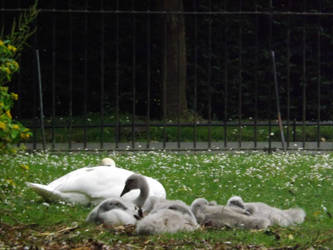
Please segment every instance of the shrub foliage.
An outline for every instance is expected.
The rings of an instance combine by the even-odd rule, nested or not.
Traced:
[[[19,65],[16,59],[26,43],[27,39],[35,32],[31,30],[29,24],[31,24],[38,14],[36,7],[37,1],[31,8],[30,10],[24,13],[19,17],[17,22],[14,22],[10,34],[6,36],[1,31],[0,38],[0,153],[15,153],[18,149],[17,144],[23,140],[28,139],[32,133],[20,122],[13,120],[11,112],[14,102],[18,100],[18,94],[10,91],[8,85],[11,81],[13,76],[19,69]]]

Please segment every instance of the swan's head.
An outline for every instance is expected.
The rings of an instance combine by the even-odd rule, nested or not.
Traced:
[[[140,189],[140,190],[144,189],[148,189],[148,185],[144,177],[144,176],[137,174],[132,174],[132,175],[128,177],[125,183],[125,186],[120,196],[121,197],[127,193],[134,189]]]
[[[115,167],[116,165],[113,159],[109,158],[105,158],[101,161],[101,165],[104,166],[106,166]]]

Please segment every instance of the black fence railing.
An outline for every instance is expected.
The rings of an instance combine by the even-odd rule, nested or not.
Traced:
[[[20,97],[13,114],[35,133],[28,145],[31,149],[48,148],[52,150],[230,150],[268,150],[283,149],[284,144],[288,150],[333,150],[333,102],[331,96],[333,88],[333,48],[331,28],[333,3],[326,1],[247,1],[151,0],[99,1],[54,1],[39,1],[40,14],[35,24],[39,29],[20,59],[21,71],[11,87]],[[0,1],[0,20],[5,32],[10,29],[13,19],[30,6],[33,1]],[[41,94],[39,94],[36,50],[39,51]],[[41,110],[45,111],[45,133],[41,133]],[[273,68],[272,50],[275,55],[275,76]],[[40,103],[41,95],[44,101],[42,110]],[[279,102],[280,117],[277,111]]]

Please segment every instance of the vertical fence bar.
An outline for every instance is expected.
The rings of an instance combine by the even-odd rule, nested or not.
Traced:
[[[194,15],[194,40],[195,44],[194,53],[194,98],[193,108],[194,110],[193,121],[193,146],[194,150],[196,149],[197,145],[197,99],[198,73],[198,15]],[[198,5],[197,0],[195,0],[194,3],[194,10],[198,12]]]
[[[305,128],[306,124],[306,19],[307,18],[303,17],[303,21],[302,38],[302,79],[303,83],[302,94],[302,134],[303,132],[302,139],[302,146],[304,150],[305,148],[306,134]],[[306,0],[303,0],[303,11],[306,11]]]
[[[293,121],[293,142],[297,141],[296,140],[296,132],[297,134],[296,125],[296,118],[294,118]]]
[[[290,81],[291,69],[290,64],[291,52],[290,48],[291,30],[290,31],[291,22],[290,15],[288,15],[287,24],[288,24],[287,31],[287,76],[287,129],[286,134],[287,132],[286,138],[287,150],[290,146],[290,125],[291,127],[290,120],[290,100],[291,102],[290,95],[290,87],[291,89]],[[288,1],[288,8],[290,12],[292,2],[290,1]]]
[[[115,138],[115,148],[117,149],[119,148],[120,130],[119,111],[119,82],[120,78],[119,65],[119,57],[120,55],[119,50],[119,46],[120,40],[119,42],[120,37],[119,32],[119,13],[116,13],[116,63],[115,67],[116,73],[116,88],[115,92],[116,98],[116,115]],[[116,10],[119,11],[119,0],[117,0],[116,3]]]
[[[5,14],[4,13],[6,12],[1,12],[1,23],[4,24],[5,24]],[[1,8],[4,9],[5,8],[4,4],[4,0],[1,0]]]
[[[259,54],[258,48],[259,44],[258,33],[258,15],[256,15],[255,18],[255,24],[256,28],[255,29],[256,33],[255,38],[255,79],[255,91],[254,96],[255,94],[254,100],[255,104],[254,125],[254,148],[257,148],[257,130],[258,112],[258,72],[257,74],[258,68],[258,52]],[[257,1],[255,1],[255,10],[257,13]]]
[[[227,45],[228,39],[227,41],[228,35],[228,31],[227,27],[228,17],[224,15],[224,25],[223,29],[224,35],[224,49],[223,47],[224,53],[224,116],[223,120],[224,132],[224,148],[226,148],[228,144],[228,136],[227,132],[228,128],[227,129],[228,109],[228,57],[229,59],[228,52],[228,43]],[[227,11],[227,1],[225,0],[224,3],[224,10]]]
[[[69,42],[68,46],[69,62],[68,66],[69,84],[69,105],[68,110],[69,114],[68,129],[68,149],[71,150],[72,148],[72,138],[73,108],[73,44],[73,22],[72,15],[69,11],[68,15],[69,21],[68,29],[69,27],[69,38],[68,42]],[[70,11],[71,7],[71,1],[68,1],[68,8]]]
[[[320,16],[318,16],[317,19],[317,66],[318,73],[317,80],[317,149],[320,149],[320,143],[321,139],[320,132],[321,110],[321,23]],[[321,13],[321,1],[319,1],[319,13]]]
[[[167,39],[167,22],[168,14],[165,14],[163,17],[163,38],[164,36],[163,45],[163,66],[162,64],[163,70],[162,69],[163,75],[163,81],[162,79],[163,85],[163,111],[162,109],[163,115],[163,149],[166,149],[167,133],[166,134],[167,112],[167,107],[166,109],[167,101],[167,86],[166,82],[167,78],[166,71],[167,73],[167,46],[168,48]]]
[[[32,53],[33,63],[33,102],[32,106],[33,114],[33,150],[36,150],[37,146],[37,139],[38,141],[37,135],[38,119],[37,108],[38,110],[37,103],[37,94],[36,89],[38,85],[37,68],[37,60],[36,56]],[[34,51],[37,49],[38,49],[38,33],[37,31],[34,35],[33,47]],[[36,27],[38,24],[38,19],[36,22]]]
[[[180,141],[180,129],[181,131],[180,122],[180,114],[182,110],[181,109],[181,91],[180,72],[180,50],[181,52],[180,45],[180,40],[179,31],[180,27],[179,23],[180,19],[179,15],[175,15],[174,18],[176,18],[177,22],[178,22],[177,29],[177,70],[177,80],[178,86],[177,90],[178,102],[178,106],[177,125],[177,149],[180,149],[181,146]],[[182,2],[180,1],[178,1],[178,10],[181,9]]]
[[[87,37],[88,31],[88,0],[85,0],[85,5],[84,22],[84,28],[83,26],[84,32],[84,56],[83,54],[84,60],[83,58],[84,62],[83,83],[84,88],[83,93],[83,119],[84,117],[83,126],[83,148],[86,149],[87,147],[87,120],[88,118],[87,113],[88,113],[87,109],[87,105],[88,101],[87,98],[88,78],[88,35]]]
[[[239,31],[238,29],[239,35],[239,67],[238,76],[239,80],[238,93],[238,124],[239,130],[238,145],[240,149],[242,146],[242,45],[243,47],[242,40],[242,32],[243,34],[242,27],[242,18],[240,15],[239,20]],[[240,0],[239,5],[240,3],[240,7],[239,8],[241,12],[242,10],[242,0]]]
[[[100,149],[104,148],[104,102],[105,90],[105,16],[103,12],[104,10],[104,0],[101,0],[100,11],[101,9],[100,17],[101,15],[100,26],[101,31],[100,42]]]
[[[147,91],[147,114],[146,123],[147,139],[146,148],[149,149],[150,147],[150,140],[151,135],[150,128],[150,122],[151,102],[151,23],[150,4],[150,0],[148,1],[147,20],[147,38],[146,36],[147,42]]]
[[[181,88],[180,69],[180,55],[181,51],[180,44],[181,41],[179,40],[181,39],[179,35],[180,25],[180,16],[178,15],[176,15],[177,25],[177,49],[177,78],[178,86],[177,90],[178,100],[178,106],[177,125],[177,149],[180,149],[181,145],[180,140],[181,131],[180,122],[181,111],[184,111],[182,110],[181,95]],[[178,1],[178,5],[177,9],[180,10],[182,6],[182,1]]]
[[[132,149],[135,149],[135,123],[136,103],[136,16],[134,13],[132,16],[132,51],[133,55],[132,60],[132,114],[131,139],[131,143]],[[132,3],[132,10],[135,11],[135,0],[133,0]]]
[[[208,23],[209,21],[208,26],[208,77],[207,81],[208,87],[208,149],[212,148],[211,147],[211,133],[212,109],[212,93],[211,78],[212,72],[211,68],[212,60],[212,19],[213,17],[211,13],[209,14]],[[209,9],[210,13],[212,11],[212,7],[211,0],[209,0]]]
[[[52,148],[54,151],[55,147],[55,125],[56,105],[56,99],[55,101],[56,93],[56,86],[55,88],[56,82],[56,20],[56,15],[55,11],[56,7],[56,2],[57,1],[53,0],[53,7],[52,20],[52,127],[51,131],[52,143]]]
[[[17,92],[18,96],[21,96],[22,82],[22,72],[19,72],[17,82]],[[20,104],[23,102],[19,101],[15,104],[17,112],[16,113],[18,117],[21,117],[21,110],[22,105]],[[22,57],[21,55],[18,59],[19,66],[20,65],[22,65]],[[20,10],[21,7],[21,1],[19,0],[17,0],[17,5]],[[4,22],[1,23],[4,24]]]
[[[272,151],[272,111],[272,106],[270,100],[269,103],[268,107],[269,113],[268,117],[269,115],[268,127],[269,125],[268,134],[268,152],[271,153]],[[268,47],[269,51],[272,51],[272,33],[273,17],[272,13],[273,11],[273,7],[272,0],[270,0],[269,3],[269,8],[270,12],[269,19],[269,36]],[[271,88],[270,86],[268,93],[269,97],[272,98],[272,93]],[[271,83],[271,81],[269,81],[270,83]],[[274,84],[274,82],[272,82],[272,83]]]

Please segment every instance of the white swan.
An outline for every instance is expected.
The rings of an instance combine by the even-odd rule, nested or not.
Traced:
[[[85,221],[99,224],[103,224],[107,226],[131,225],[135,225],[138,218],[139,220],[138,212],[135,208],[134,203],[126,202],[119,198],[110,198],[103,201],[90,212]]]
[[[278,208],[272,207],[264,203],[260,202],[244,202],[241,197],[237,196],[233,196],[227,201],[227,206],[232,207],[238,208],[245,209],[247,214],[261,218],[265,218],[269,220],[271,225],[288,226],[302,223],[304,220],[306,215],[303,209],[299,208],[293,208],[282,210]]]
[[[219,228],[227,226],[228,227],[234,228],[234,227],[250,229],[262,229],[267,228],[270,224],[269,219],[246,215],[244,209],[235,208],[228,206],[217,205],[214,203],[209,203],[206,199],[202,198],[198,198],[193,201],[191,205],[191,209],[196,218],[198,223],[202,225],[215,227]]]
[[[134,173],[131,171],[113,166],[112,163],[107,166],[85,167],[73,171],[55,180],[47,185],[27,182],[25,184],[48,201],[63,201],[75,204],[81,204],[86,205],[91,203],[93,204],[97,204],[103,200],[112,197],[119,197],[123,189],[126,179]],[[150,190],[147,196],[155,196],[165,198],[166,194],[165,190],[162,184],[153,178],[147,177],[146,178]],[[123,196],[123,200],[132,201],[139,196],[139,190],[134,190]]]

